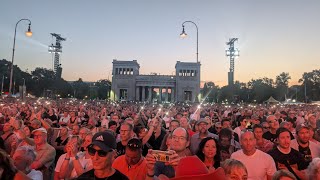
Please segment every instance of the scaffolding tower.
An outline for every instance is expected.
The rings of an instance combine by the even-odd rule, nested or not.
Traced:
[[[228,40],[230,41],[225,44],[228,45],[229,45],[229,49],[226,50],[226,56],[229,57],[230,57],[230,68],[228,74],[228,84],[229,86],[234,84],[234,62],[235,58],[239,56],[239,50],[236,48],[234,48],[234,43],[239,39],[237,38],[231,38]]]
[[[62,69],[60,61],[60,55],[62,52],[62,50],[61,41],[65,41],[66,39],[67,38],[62,38],[60,34],[52,33],[51,32],[52,37],[55,37],[56,41],[54,46],[53,42],[49,47],[49,53],[53,53],[53,70],[55,74],[56,78],[61,78],[62,73]]]

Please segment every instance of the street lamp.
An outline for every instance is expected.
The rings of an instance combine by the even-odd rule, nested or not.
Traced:
[[[187,23],[191,23],[195,25],[197,32],[197,43],[196,41],[197,45],[197,49],[196,53],[197,57],[197,64],[199,62],[198,59],[198,26],[192,21],[186,21],[182,23],[182,29],[183,27],[182,32],[180,35],[181,38],[183,38],[187,37],[187,34],[185,33],[184,24]]]
[[[11,89],[12,91],[12,86],[13,70],[14,57],[15,49],[16,33],[17,26],[19,22],[24,21],[29,21],[29,24],[28,29],[25,34],[29,37],[32,36],[31,27],[31,21],[28,19],[21,19],[16,23],[15,28],[14,37],[13,48],[12,57],[11,66],[10,77],[9,92],[9,96],[13,95],[12,94]]]
[[[3,93],[4,79],[5,78],[3,74],[2,79],[1,92],[1,97]]]

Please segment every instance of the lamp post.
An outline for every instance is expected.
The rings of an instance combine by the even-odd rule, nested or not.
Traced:
[[[16,23],[15,27],[14,38],[13,46],[12,59],[11,64],[10,79],[9,90],[9,94],[10,98],[12,95],[12,91],[11,93],[12,87],[13,70],[14,56],[15,51],[15,47],[16,35],[17,25],[22,21],[29,21],[29,24],[28,29],[25,34],[29,37],[32,36],[31,27],[30,28],[31,24],[31,21],[28,19],[21,19]]]
[[[197,45],[197,51],[196,49],[197,60],[197,64],[199,62],[198,59],[198,26],[192,21],[186,21],[182,23],[182,29],[183,27],[182,32],[180,35],[180,37],[184,38],[188,35],[185,33],[184,26],[184,24],[187,23],[191,23],[195,25],[197,32],[197,43],[196,41]]]
[[[21,78],[23,79],[23,86],[25,86],[25,78]]]
[[[1,97],[3,93],[4,80],[4,76],[3,74],[2,79],[1,92]]]

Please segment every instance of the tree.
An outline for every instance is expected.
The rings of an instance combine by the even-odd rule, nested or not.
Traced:
[[[320,100],[320,69],[318,70],[314,70],[311,72],[306,72],[303,74],[301,79],[299,79],[300,84],[302,81],[302,84],[300,88],[302,92],[305,92],[305,95],[304,100],[308,102],[309,101],[314,100],[312,101],[316,101]]]
[[[282,72],[280,75],[276,76],[276,80],[275,84],[276,90],[275,88],[276,94],[276,98],[279,100],[285,100],[286,95],[287,97],[288,91],[288,85],[289,81],[291,78],[289,74],[289,73]]]
[[[84,82],[83,82],[82,78],[77,79],[79,80],[73,82],[72,85],[75,97],[75,98],[82,99],[86,97],[89,97],[90,91],[89,93],[90,88],[88,84]]]
[[[252,79],[252,80],[248,82],[248,88],[250,89],[251,93],[250,93],[251,95],[249,101],[256,101],[257,103],[261,103],[269,98],[269,97],[274,95],[273,80],[265,77],[264,78],[256,79],[257,80]]]
[[[106,99],[110,97],[111,83],[111,81],[107,79],[100,79],[102,80],[98,80],[95,84],[95,85],[97,88],[97,95],[99,99]]]

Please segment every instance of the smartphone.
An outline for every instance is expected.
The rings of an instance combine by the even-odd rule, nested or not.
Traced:
[[[168,151],[152,150],[151,154],[155,157],[156,161],[165,162],[169,162],[170,160],[170,156],[172,153]]]

